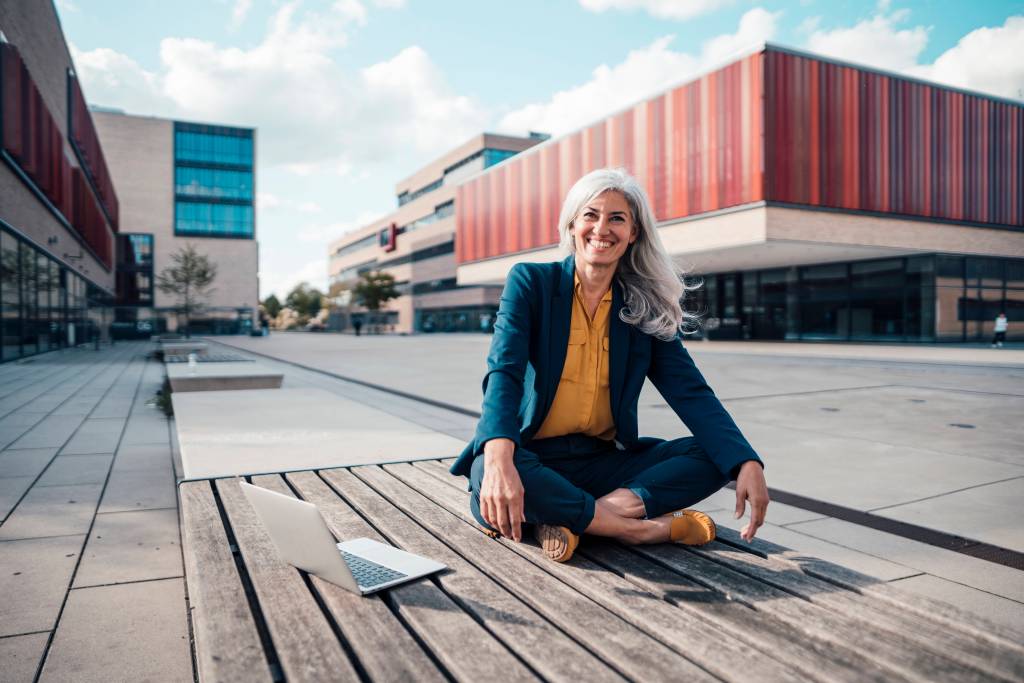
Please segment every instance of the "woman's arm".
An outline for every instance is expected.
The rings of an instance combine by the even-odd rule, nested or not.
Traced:
[[[484,402],[476,433],[477,448],[482,450],[485,461],[480,493],[480,509],[482,517],[503,535],[516,541],[521,540],[521,523],[525,520],[523,514],[524,489],[514,463],[514,454],[520,440],[519,407],[523,396],[534,302],[526,268],[517,265],[510,272],[500,300],[490,351],[487,360],[488,370],[483,382]]]

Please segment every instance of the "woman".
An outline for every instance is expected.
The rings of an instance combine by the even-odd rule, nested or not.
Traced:
[[[680,305],[685,289],[678,270],[661,243],[647,197],[637,181],[620,169],[601,169],[584,176],[570,189],[559,218],[560,243],[571,255],[561,263],[517,264],[510,272],[499,306],[484,384],[483,410],[474,438],[451,468],[453,474],[470,476],[471,511],[487,531],[520,541],[522,522],[532,523],[545,553],[556,562],[569,560],[582,533],[611,537],[629,543],[679,542],[699,545],[714,539],[715,525],[706,514],[686,509],[736,478],[737,518],[751,502],[751,518],[740,534],[749,542],[764,519],[768,498],[761,461],[708,386],[680,342],[682,329],[695,323]],[[637,437],[637,401],[646,376],[695,436],[668,441]]]

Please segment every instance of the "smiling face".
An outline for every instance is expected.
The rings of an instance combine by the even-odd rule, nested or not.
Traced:
[[[628,246],[637,239],[636,230],[628,202],[619,191],[609,190],[599,195],[584,205],[580,212],[574,220],[570,230],[574,240],[577,262],[600,268],[614,267],[625,252]]]

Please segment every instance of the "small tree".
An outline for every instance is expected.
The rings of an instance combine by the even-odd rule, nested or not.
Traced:
[[[379,271],[363,273],[360,279],[352,290],[355,302],[373,313],[378,312],[382,306],[390,300],[400,296],[400,292],[396,289],[394,276]]]
[[[271,319],[276,318],[282,309],[282,305],[274,293],[264,299],[262,303],[267,314]]]
[[[203,307],[205,298],[214,291],[211,286],[217,276],[217,268],[206,255],[199,253],[192,244],[189,243],[171,256],[172,265],[163,269],[157,276],[157,286],[163,293],[177,297],[179,304],[179,309],[185,316],[186,324],[185,335],[189,338],[192,315]]]
[[[287,296],[285,302],[285,306],[292,309],[299,315],[300,319],[303,323],[318,314],[322,306],[323,295],[318,289],[311,287],[307,282],[302,282],[294,288]]]

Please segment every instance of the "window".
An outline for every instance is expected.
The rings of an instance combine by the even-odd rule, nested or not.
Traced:
[[[176,161],[252,167],[253,163],[253,146],[252,131],[232,128],[211,126],[194,126],[190,124],[175,123],[175,157]]]
[[[175,233],[179,235],[252,238],[253,234],[253,207],[248,205],[222,204],[176,201]]]
[[[175,170],[175,191],[177,196],[184,197],[248,200],[252,200],[253,175],[251,171],[244,171],[178,166]]]
[[[335,251],[334,256],[339,257],[349,253],[361,250],[376,244],[378,239],[376,233],[375,233],[350,244],[340,247]]]

